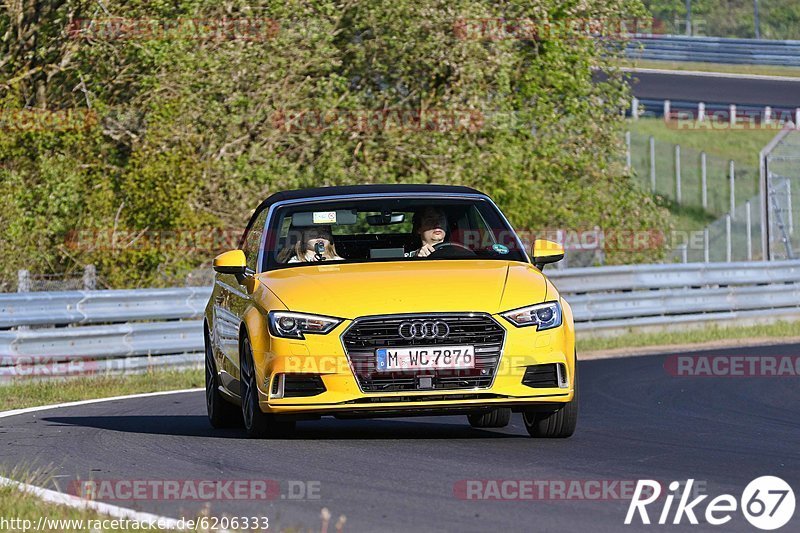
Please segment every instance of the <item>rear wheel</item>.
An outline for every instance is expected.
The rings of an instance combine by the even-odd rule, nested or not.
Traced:
[[[253,438],[260,438],[281,436],[289,434],[295,429],[295,421],[283,420],[278,416],[261,412],[256,381],[256,375],[253,362],[252,351],[249,340],[245,338],[242,342],[240,366],[241,395],[242,399],[242,416],[247,434]]]
[[[222,428],[240,425],[242,418],[240,409],[235,405],[225,400],[219,391],[219,381],[210,340],[207,334],[205,336],[205,379],[207,412],[210,424],[215,428]]]
[[[574,392],[573,399],[554,411],[541,412],[543,411],[529,410],[523,412],[523,419],[526,429],[531,437],[550,438],[569,438],[574,432],[576,427],[578,414],[578,393],[577,370],[577,361],[575,361],[575,369]]]
[[[468,415],[468,419],[471,426],[477,428],[500,428],[505,427],[509,424],[512,412],[510,408],[497,408],[485,413],[475,414]]]

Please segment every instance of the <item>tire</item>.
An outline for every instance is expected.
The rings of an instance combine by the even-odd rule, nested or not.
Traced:
[[[212,427],[217,428],[225,428],[229,427],[240,426],[242,421],[241,409],[235,405],[224,399],[219,390],[218,372],[217,373],[210,340],[207,334],[205,336],[205,374],[206,402],[208,418]]]
[[[266,438],[282,436],[288,436],[295,429],[295,422],[281,419],[277,416],[262,412],[258,399],[258,393],[251,346],[249,340],[244,338],[241,345],[240,376],[241,384],[240,388],[242,400],[241,413],[247,435],[252,438]]]
[[[574,394],[573,399],[562,406],[555,411],[544,412],[532,410],[528,411],[523,411],[523,421],[527,431],[531,437],[546,438],[568,438],[574,433],[577,423],[579,403],[578,396],[577,361],[575,361],[575,367]]]
[[[475,414],[471,414],[467,416],[470,425],[475,428],[500,428],[505,427],[509,424],[512,412],[510,408],[497,408],[485,413]]]

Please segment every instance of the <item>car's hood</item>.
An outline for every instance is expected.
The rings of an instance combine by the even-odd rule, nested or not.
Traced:
[[[491,260],[431,260],[402,262],[309,265],[283,269],[261,274],[258,278],[291,310],[353,319],[360,316],[384,314],[438,312],[463,312],[467,311],[495,313],[543,301],[546,293],[546,285],[543,275],[529,264]]]

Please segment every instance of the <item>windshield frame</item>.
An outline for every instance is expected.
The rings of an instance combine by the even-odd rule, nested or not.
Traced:
[[[269,257],[266,253],[266,243],[276,210],[283,207],[324,202],[344,201],[354,199],[374,199],[378,200],[387,198],[398,199],[450,199],[477,200],[485,202],[498,214],[501,221],[505,226],[503,230],[511,232],[516,243],[528,264],[531,264],[531,259],[517,232],[513,228],[504,214],[489,196],[483,194],[411,192],[387,193],[377,194],[373,193],[321,196],[317,196],[279,201],[269,206],[262,235],[257,263],[257,273],[261,273],[304,266],[322,266],[318,263],[277,263],[269,261]],[[336,261],[324,266],[393,262],[397,262],[398,258],[390,258],[386,259],[352,260],[345,262]],[[453,258],[443,258],[436,261],[469,261],[475,259]]]

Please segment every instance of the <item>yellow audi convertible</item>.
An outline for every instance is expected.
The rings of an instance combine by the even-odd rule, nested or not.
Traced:
[[[513,412],[521,413],[527,432],[534,437],[569,437],[575,430],[578,408],[574,325],[571,309],[542,271],[544,265],[563,259],[564,249],[557,243],[537,239],[529,252],[491,198],[468,187],[435,185],[362,185],[276,192],[257,207],[236,248],[214,258],[215,282],[204,320],[207,414],[213,427],[242,425],[253,438],[285,435],[294,429],[296,421],[329,416],[340,418],[462,414],[474,428],[506,427]]]

